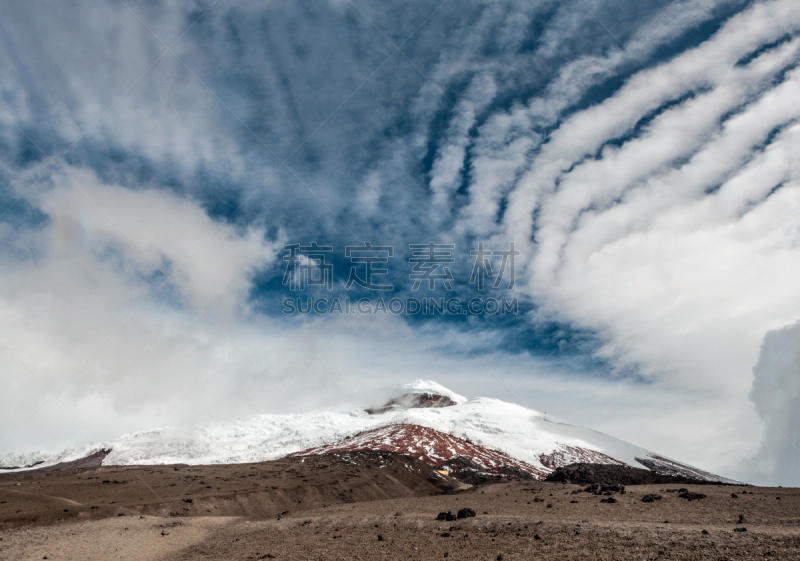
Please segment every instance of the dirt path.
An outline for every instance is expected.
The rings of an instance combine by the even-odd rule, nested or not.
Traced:
[[[33,493],[28,492],[9,489],[0,489],[0,491],[5,492],[15,493],[37,497],[44,498],[61,501],[74,506],[83,506],[83,503],[78,502],[67,498],[49,495]]]
[[[177,521],[156,517],[117,517],[99,520],[72,522],[56,526],[18,528],[0,533],[0,559],[10,561],[36,559],[100,561],[110,559],[126,561],[147,561],[172,557],[180,550],[201,542],[214,531],[236,519],[231,517],[192,517]]]

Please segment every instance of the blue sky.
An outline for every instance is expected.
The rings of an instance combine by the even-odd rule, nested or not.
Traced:
[[[797,283],[800,191],[797,159],[800,17],[790,0],[763,1],[374,2],[331,0],[298,2],[125,1],[0,7],[0,309],[0,362],[12,392],[4,392],[0,453],[110,438],[122,432],[240,415],[368,401],[369,392],[426,376],[467,395],[489,395],[543,409],[686,461],[751,480],[786,482],[796,470],[799,435],[792,421],[800,363],[769,358],[800,355],[792,338],[781,348],[761,342],[800,319]],[[299,295],[283,285],[285,244],[333,245],[334,283],[328,298],[370,295],[345,286],[350,265],[343,248],[368,242],[396,248],[388,266],[396,297],[509,297],[519,301],[519,315],[438,317],[284,316],[281,300]],[[409,243],[453,244],[453,289],[411,290]],[[478,242],[491,249],[518,248],[514,288],[480,291],[468,283]],[[786,406],[779,419],[764,416],[776,394]]]

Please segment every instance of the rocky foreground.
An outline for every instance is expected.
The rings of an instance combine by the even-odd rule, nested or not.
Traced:
[[[330,454],[251,464],[199,466],[147,466],[101,467],[0,474],[0,559],[489,559],[800,559],[800,490],[669,482],[635,485],[612,481],[615,473],[583,467],[568,472],[574,482],[544,482],[500,477],[471,486],[439,472],[408,456],[375,452]]]

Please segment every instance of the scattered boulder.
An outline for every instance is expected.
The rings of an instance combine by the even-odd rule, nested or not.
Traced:
[[[625,489],[624,485],[616,484],[607,485],[605,484],[592,483],[581,491],[584,492],[592,493],[596,495],[604,495],[609,496],[614,493],[625,494]]]
[[[738,517],[737,525],[738,524],[744,524],[746,521],[744,515],[740,514]]]
[[[683,490],[678,496],[687,500],[691,502],[693,500],[699,500],[704,498],[707,496],[704,494],[692,492],[687,490]]]
[[[438,514],[436,519],[438,520],[453,521],[457,519],[457,515],[453,515],[451,511],[446,511],[448,512],[441,512]],[[473,511],[473,515],[474,517],[474,513]]]
[[[731,493],[731,498],[738,498],[738,495],[735,493]]]
[[[658,500],[662,500],[662,496],[658,494],[647,494],[642,497],[642,502],[650,503]]]
[[[457,514],[457,518],[462,519],[462,518],[475,517],[476,513],[473,509],[469,508],[464,508],[460,510],[459,510]]]
[[[733,529],[734,532],[747,532],[747,529],[744,527],[738,527]]]

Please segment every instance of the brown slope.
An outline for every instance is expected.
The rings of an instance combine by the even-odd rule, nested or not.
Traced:
[[[438,474],[434,469],[414,458],[385,452],[347,452],[322,456],[284,459],[250,464],[127,466],[109,466],[67,470],[0,473],[0,538],[6,529],[33,524],[39,525],[122,516],[151,515],[178,518],[189,516],[243,516],[255,518],[276,518],[283,515],[343,503],[351,503],[439,494],[464,487],[457,480]],[[3,545],[0,540],[0,559],[4,559]]]

